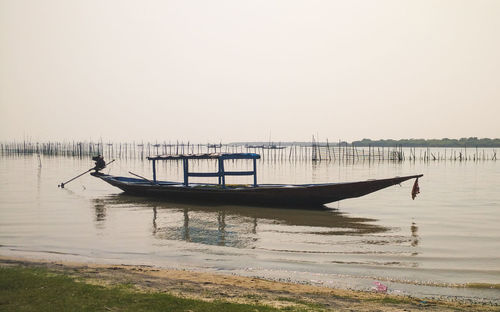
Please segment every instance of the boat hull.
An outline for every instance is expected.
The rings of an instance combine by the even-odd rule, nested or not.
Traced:
[[[223,187],[216,185],[196,184],[185,186],[179,183],[158,181],[155,185],[148,181],[138,179],[112,176],[100,173],[92,173],[92,175],[99,178],[131,195],[147,196],[161,198],[171,201],[192,201],[215,202],[280,206],[289,206],[320,205],[345,199],[360,197],[391,186],[399,184],[405,181],[423,176],[419,175],[356,182],[296,185],[260,185],[256,187],[250,186],[229,186]]]

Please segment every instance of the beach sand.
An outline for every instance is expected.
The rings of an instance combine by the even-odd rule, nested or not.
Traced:
[[[320,310],[351,311],[500,311],[498,306],[472,304],[440,300],[425,300],[403,296],[398,296],[381,293],[346,290],[299,284],[272,281],[256,278],[181,270],[163,269],[150,266],[136,265],[117,265],[53,261],[7,257],[0,256],[0,266],[18,266],[36,268],[43,268],[53,272],[65,274],[87,283],[108,286],[124,284],[131,285],[138,291],[167,293],[181,297],[208,301],[217,300],[223,300],[236,303],[261,304],[277,307],[295,306],[310,309],[310,304],[314,304]]]

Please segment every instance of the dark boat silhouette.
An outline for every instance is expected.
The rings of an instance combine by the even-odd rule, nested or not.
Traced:
[[[422,174],[392,178],[340,183],[304,184],[257,184],[256,159],[260,159],[260,155],[252,153],[216,153],[218,154],[175,155],[148,157],[153,163],[153,179],[125,177],[109,175],[98,172],[90,173],[94,176],[122,190],[128,194],[161,198],[168,200],[215,202],[278,206],[319,206],[344,199],[360,197],[411,179],[417,179],[423,176]],[[182,160],[184,165],[184,182],[156,181],[156,162],[160,160]],[[189,171],[188,163],[189,159],[213,159],[219,162],[219,170],[213,173],[209,172],[195,173]],[[230,159],[252,159],[254,166],[252,171],[246,171],[228,172],[224,170],[224,161]],[[255,183],[246,185],[241,184],[235,185],[225,184],[225,176],[252,175]],[[219,184],[195,183],[189,183],[189,177],[219,177]]]

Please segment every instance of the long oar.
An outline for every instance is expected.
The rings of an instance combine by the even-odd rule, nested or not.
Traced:
[[[69,180],[65,182],[63,182],[59,185],[57,186],[59,187],[64,188],[65,185],[70,182],[80,177],[94,169],[95,168],[92,168],[88,170]],[[116,160],[114,158],[113,160],[106,164],[106,166],[110,164]]]
[[[156,184],[154,182],[144,177],[129,171],[129,173],[133,175],[149,182],[152,184]]]
[[[94,169],[95,168],[92,168],[88,170],[71,179],[66,182],[62,182],[62,183],[57,186],[63,188],[64,188],[65,184],[66,184],[78,178]]]

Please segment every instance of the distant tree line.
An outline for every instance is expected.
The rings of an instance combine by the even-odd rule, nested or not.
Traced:
[[[352,142],[355,146],[367,146],[390,147],[400,146],[405,147],[477,147],[500,147],[500,138],[493,139],[487,138],[468,137],[470,138],[451,139],[447,138],[439,139],[408,139],[394,140],[390,139],[384,140],[377,140],[365,139]]]

